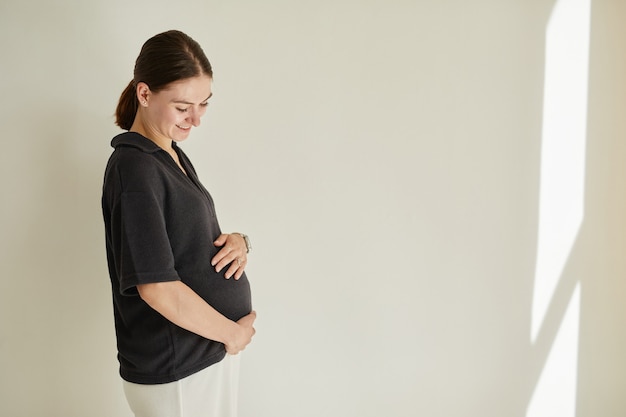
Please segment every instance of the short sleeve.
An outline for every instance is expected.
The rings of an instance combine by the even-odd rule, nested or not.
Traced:
[[[117,255],[118,276],[120,283],[121,294],[128,295],[138,294],[135,287],[140,284],[181,280],[176,270],[171,245],[168,236],[162,203],[154,193],[148,192],[127,191],[121,193],[118,209],[117,218],[120,224],[115,229],[121,234],[117,239],[113,239],[120,247],[112,249]]]

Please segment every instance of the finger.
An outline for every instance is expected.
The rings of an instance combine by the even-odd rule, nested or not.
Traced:
[[[252,312],[248,314],[249,315],[243,317],[240,321],[241,324],[247,324],[249,320],[251,326],[253,325],[257,317],[257,315],[256,311],[252,311]]]
[[[229,247],[224,246],[212,259],[211,264],[216,267],[217,273],[220,270],[234,259],[234,256],[229,257],[232,251],[233,250]],[[217,264],[221,264],[218,269]]]
[[[214,245],[217,246],[222,246],[225,244],[228,237],[228,235],[226,234],[222,234],[214,241]]]
[[[237,234],[229,234],[231,235],[226,235],[224,246],[225,245],[233,246],[245,253],[247,252],[247,248],[246,243],[244,239],[241,235]]]
[[[235,259],[230,265],[230,266],[226,272],[225,274],[225,278],[229,279],[230,278],[237,273],[240,268],[241,270],[240,266],[241,264],[237,262],[237,259]]]
[[[227,346],[227,353],[232,356],[236,356],[239,352],[241,350],[237,349],[229,348]]]
[[[240,265],[237,271],[234,276],[235,280],[239,280],[242,276],[245,270],[245,268],[247,264],[247,260],[243,260]]]
[[[224,268],[230,265],[230,268],[235,267],[234,271],[231,271],[230,276],[232,276],[236,270],[240,267],[240,263],[237,262],[237,257],[235,252],[231,251],[218,262],[215,268],[218,273]]]

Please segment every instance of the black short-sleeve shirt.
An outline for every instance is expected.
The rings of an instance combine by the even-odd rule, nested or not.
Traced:
[[[236,321],[251,311],[251,299],[249,282],[245,274],[238,280],[224,278],[225,267],[220,274],[209,263],[219,249],[212,244],[221,233],[212,198],[200,182],[191,163],[182,150],[172,143],[187,174],[183,173],[168,153],[140,134],[128,132],[117,136],[112,140],[113,152],[107,164],[103,186],[102,205],[105,226],[107,259],[112,288],[120,374],[127,381],[144,384],[166,383],[181,379],[220,361],[225,355],[224,345],[183,329],[170,322],[149,306],[139,297],[136,286],[140,284],[181,280],[224,316]]]

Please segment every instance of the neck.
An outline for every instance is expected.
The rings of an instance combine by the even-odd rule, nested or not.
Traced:
[[[156,134],[156,132],[144,123],[139,113],[138,113],[129,131],[137,133],[151,140],[158,146],[170,153],[173,152],[173,142],[172,140],[161,135]]]

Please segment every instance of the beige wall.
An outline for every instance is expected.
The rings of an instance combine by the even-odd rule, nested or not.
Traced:
[[[580,338],[577,350],[577,417],[615,416],[626,413],[624,396],[626,357],[625,295],[626,121],[625,3],[618,0],[593,0],[592,7],[585,210],[582,226],[556,291],[542,339],[531,344],[530,327],[538,229],[545,31],[555,0],[406,1],[220,2],[193,0],[184,4],[161,1],[27,2],[4,0],[0,5],[0,126],[3,193],[0,217],[0,416],[130,416],[119,383],[99,198],[110,138],[117,133],[112,116],[117,98],[132,76],[132,66],[141,45],[152,34],[172,28],[183,29],[202,44],[215,69],[214,99],[202,125],[184,146],[214,198],[224,230],[250,233],[254,247],[249,266],[259,331],[243,358],[241,417],[370,416],[524,416],[574,287],[580,285]]]

